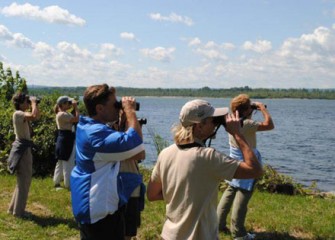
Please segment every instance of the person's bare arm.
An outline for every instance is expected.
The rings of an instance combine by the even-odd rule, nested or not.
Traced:
[[[257,131],[268,131],[274,129],[274,124],[271,116],[269,112],[263,103],[259,102],[255,102],[254,104],[256,104],[258,110],[261,111],[262,114],[264,119],[259,125]]]
[[[40,117],[40,112],[37,104],[37,100],[36,97],[32,97],[30,98],[31,104],[31,110],[32,108],[31,112],[25,112],[25,117],[24,115],[25,120],[30,121],[38,120]]]
[[[70,122],[73,123],[77,123],[79,120],[79,116],[80,114],[78,106],[78,102],[74,100],[73,99],[72,103],[74,114],[73,118],[71,118]]]
[[[149,201],[152,201],[163,200],[162,186],[161,182],[156,181],[152,181],[150,178],[147,188],[147,197]]]
[[[131,127],[134,128],[137,133],[143,138],[142,129],[137,119],[136,112],[136,102],[135,98],[131,97],[122,97],[122,104],[124,113],[126,116],[127,125],[126,123],[127,128]]]

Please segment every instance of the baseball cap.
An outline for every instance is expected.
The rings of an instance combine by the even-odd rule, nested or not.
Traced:
[[[208,102],[204,100],[198,99],[194,100],[192,100],[186,103],[182,108],[179,117],[182,126],[186,127],[191,125],[195,123],[199,123],[206,118],[210,117],[214,117],[226,115],[229,111],[230,110],[226,107],[222,108],[215,108]]]
[[[63,104],[67,102],[72,102],[73,100],[74,99],[67,96],[61,96],[57,99],[57,103],[58,105]]]

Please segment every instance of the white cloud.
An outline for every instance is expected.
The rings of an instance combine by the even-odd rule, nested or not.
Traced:
[[[153,88],[156,87],[168,86],[170,81],[175,76],[172,76],[171,72],[155,67],[149,67],[147,68],[142,70],[138,70],[133,72],[128,75],[128,79],[123,82],[128,86],[134,86],[134,78],[138,82],[138,86],[141,87],[145,86]]]
[[[123,85],[122,81],[127,78],[128,74],[129,65],[121,63],[112,58],[119,55],[121,50],[112,44],[108,43],[101,44],[97,51],[93,52],[87,49],[81,47],[76,44],[63,41],[58,43],[55,48],[43,42],[35,43],[34,56],[40,59],[39,64],[22,66],[20,68],[20,72],[22,76],[30,76],[27,78],[30,85],[32,82],[28,80],[32,79],[34,84],[39,84],[53,86],[86,86],[95,83],[108,82],[112,79],[116,81],[117,85]]]
[[[210,41],[208,42],[203,46],[206,48],[214,48],[218,46],[214,41]]]
[[[172,13],[168,16],[164,16],[159,13],[151,13],[149,15],[152,20],[159,21],[166,21],[174,23],[182,23],[188,26],[192,26],[194,23],[192,19],[186,16],[182,16],[175,14],[177,13]]]
[[[201,40],[200,39],[196,37],[196,38],[191,39],[188,44],[190,46],[196,46],[201,44]]]
[[[28,38],[21,33],[14,33],[10,32],[6,26],[2,25],[0,25],[0,41],[3,40],[8,44],[19,48],[34,48],[34,43]]]
[[[220,50],[214,49],[198,48],[194,51],[198,54],[203,56],[208,60],[223,61],[228,59],[228,57],[224,54],[219,51]]]
[[[224,43],[220,46],[225,50],[231,50],[235,49],[235,45],[231,43]]]
[[[12,40],[13,38],[13,34],[9,31],[7,27],[3,25],[0,25],[0,39],[8,40]]]
[[[23,35],[24,34],[19,33],[15,33],[14,35],[13,33],[13,40],[10,42],[14,45],[18,47],[25,48],[34,48],[34,43],[28,38]]]
[[[100,51],[100,56],[103,56],[103,58],[114,57],[118,57],[122,55],[123,54],[123,50],[121,48],[117,48],[114,44],[108,43],[103,43],[105,44],[101,44]]]
[[[55,52],[54,48],[47,44],[48,43],[41,42],[39,42],[35,44],[34,52],[33,52],[35,56],[40,57],[41,59],[45,58],[49,58],[52,57]]]
[[[6,7],[2,8],[0,12],[4,15],[8,17],[22,17],[35,20],[41,20],[50,23],[55,23],[73,25],[82,26],[87,22],[83,19],[72,14],[67,10],[55,5],[46,7],[42,9],[38,6],[30,5],[32,4],[26,3],[21,5],[14,2],[10,5]]]
[[[170,62],[173,58],[172,54],[174,53],[175,49],[176,48],[170,47],[172,48],[157,47],[153,49],[141,49],[140,52],[145,56],[153,59],[158,61],[165,62]]]
[[[294,38],[296,39],[291,38],[286,40],[282,45],[278,53],[281,56],[288,58],[307,61],[317,60],[323,62],[328,60],[326,59],[334,59],[335,49],[335,29],[329,29],[324,27],[320,27],[315,29],[313,33],[309,34],[304,34],[299,38]]]
[[[231,49],[233,46],[230,44],[221,44],[223,45],[218,44],[213,41],[209,41],[205,44],[201,44],[201,41],[197,38],[195,38],[190,41],[188,45],[192,47],[197,45],[197,48],[193,51],[197,54],[204,57],[206,61],[224,61],[228,59],[228,58],[224,52],[224,50]]]
[[[259,53],[264,53],[272,49],[272,45],[270,41],[263,40],[259,40],[255,43],[253,43],[249,41],[246,41],[243,45],[243,49],[248,50],[250,50]]]
[[[129,40],[133,41],[136,40],[135,34],[133,33],[126,32],[122,32],[121,34],[120,32],[120,36],[122,39]]]

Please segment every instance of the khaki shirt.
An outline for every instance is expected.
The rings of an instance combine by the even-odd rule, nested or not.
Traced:
[[[218,229],[216,209],[217,205],[218,189],[219,183],[224,179],[232,179],[240,163],[226,155],[218,152],[214,149],[209,147],[195,147],[184,149],[180,149],[177,145],[173,144],[161,152],[152,173],[151,180],[155,182],[161,182],[163,197],[166,204],[166,220],[163,227],[161,235],[162,239],[190,239],[195,240],[214,239],[218,239]]]
[[[14,132],[16,136],[16,139],[22,139],[31,140],[31,134],[30,130],[31,130],[29,123],[29,121],[25,120],[25,112],[21,111],[22,110],[18,110],[14,112],[13,117]]]
[[[69,121],[73,118],[73,115],[70,113],[61,111],[57,113],[56,118],[57,129],[60,130],[68,130],[72,131],[73,123]]]
[[[241,132],[244,136],[252,149],[257,147],[256,134],[259,124],[259,122],[257,122],[251,119],[247,119],[243,121],[243,127],[241,128]],[[229,142],[230,146],[237,148],[239,148],[238,143],[237,145],[236,141],[233,136],[229,134]]]

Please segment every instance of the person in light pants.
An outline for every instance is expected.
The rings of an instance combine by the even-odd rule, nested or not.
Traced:
[[[54,173],[53,181],[55,185],[55,187],[60,187],[60,184],[63,179],[64,183],[64,187],[69,189],[70,185],[70,178],[71,172],[75,164],[75,145],[74,145],[70,156],[68,160],[62,160],[60,159],[57,161]]]
[[[66,96],[60,96],[57,100],[54,110],[56,114],[57,132],[57,136],[55,156],[57,160],[53,179],[55,188],[60,187],[60,183],[64,178],[64,187],[70,189],[70,178],[71,172],[74,166],[75,158],[75,133],[74,124],[79,121],[79,110],[77,104],[75,100]],[[74,115],[67,111],[73,108]]]

